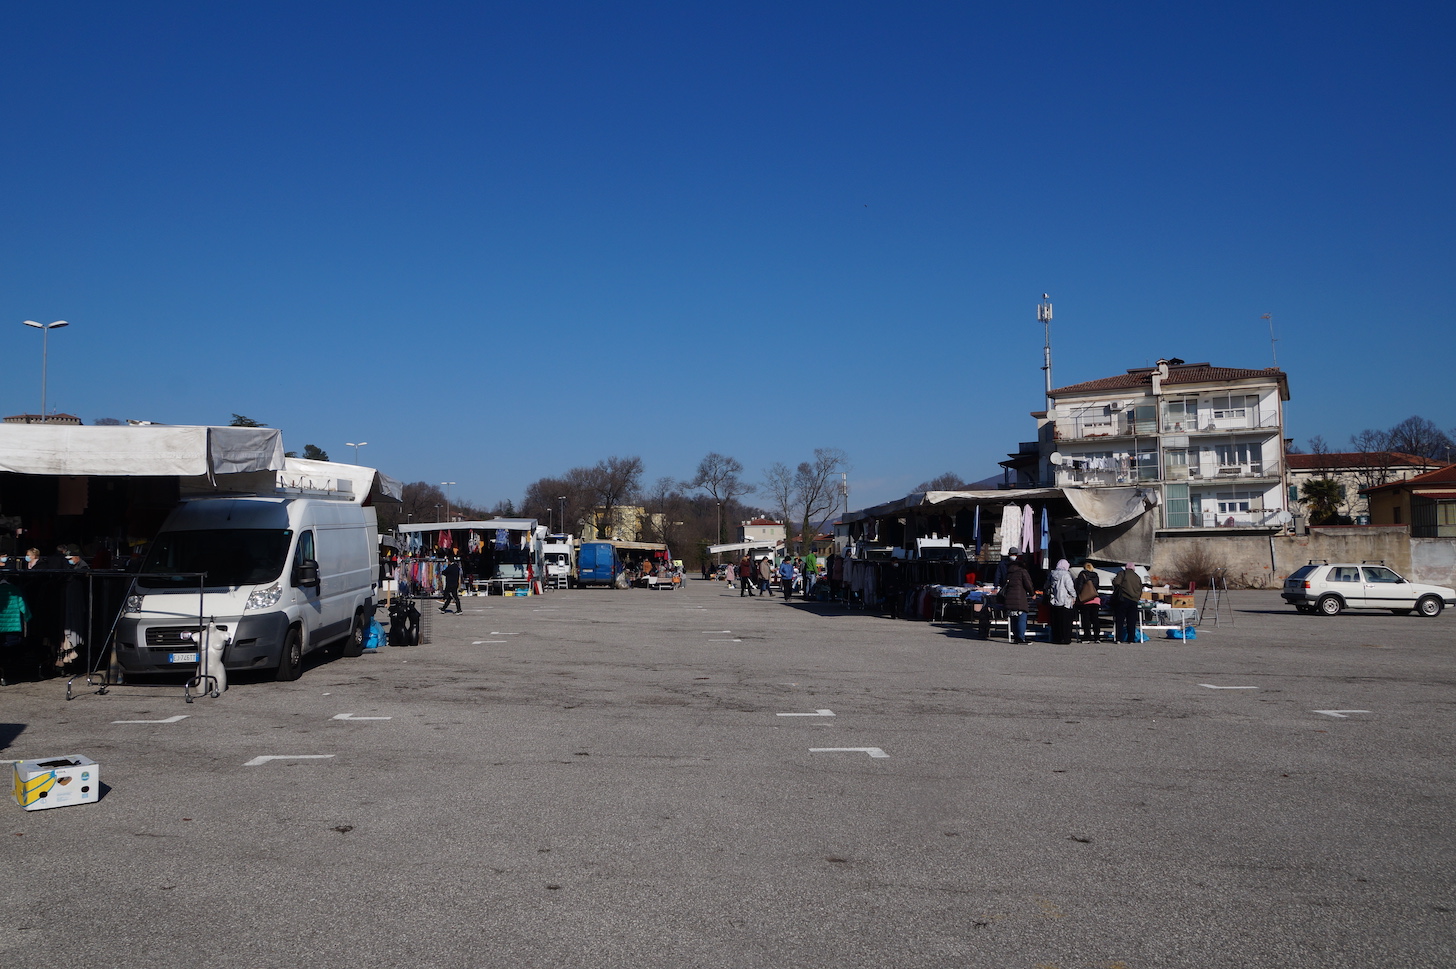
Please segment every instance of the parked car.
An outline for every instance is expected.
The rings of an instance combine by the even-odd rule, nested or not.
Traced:
[[[1301,612],[1334,616],[1347,609],[1366,609],[1387,610],[1398,615],[1407,615],[1414,611],[1426,617],[1438,616],[1446,605],[1456,605],[1456,589],[1411,582],[1386,566],[1368,563],[1319,564],[1311,563],[1296,570],[1285,581],[1281,597]]]

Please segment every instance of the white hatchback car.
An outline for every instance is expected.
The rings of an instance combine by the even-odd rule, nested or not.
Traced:
[[[1311,563],[1294,571],[1284,582],[1282,598],[1301,612],[1335,616],[1347,608],[1387,610],[1398,615],[1407,615],[1414,611],[1426,617],[1438,616],[1446,604],[1456,606],[1456,589],[1411,582],[1385,566],[1371,563],[1349,564],[1319,564]]]

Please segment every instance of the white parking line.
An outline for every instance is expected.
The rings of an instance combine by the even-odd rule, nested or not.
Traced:
[[[314,754],[312,755],[264,755],[256,757],[242,765],[245,766],[259,766],[267,763],[271,761],[282,760],[309,759],[330,759],[336,755],[330,754]]]
[[[336,720],[356,721],[375,720],[391,720],[393,717],[385,716],[372,717],[366,716],[357,716],[345,713],[333,716],[331,719]]]
[[[1349,714],[1367,714],[1371,712],[1367,710],[1314,710],[1313,712],[1336,718],[1347,719]]]
[[[725,642],[738,643],[742,641],[741,639],[735,639],[711,639],[706,642],[713,643],[721,643]]]
[[[700,631],[704,634],[731,634],[732,630],[727,629],[723,630],[708,630]]]
[[[865,753],[874,758],[885,758],[890,756],[878,747],[854,747],[852,748],[811,748],[809,752],[856,752]]]
[[[113,724],[168,724],[175,723],[188,718],[188,715],[175,715],[169,718],[158,720],[120,720],[110,722]]]
[[[831,717],[835,716],[832,710],[826,709],[820,709],[812,713],[777,713],[776,716],[783,717]]]
[[[1219,690],[1256,690],[1260,688],[1254,686],[1221,686],[1203,683],[1198,685],[1208,689]]]

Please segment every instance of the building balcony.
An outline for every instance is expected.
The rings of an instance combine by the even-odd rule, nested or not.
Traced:
[[[1224,481],[1257,480],[1271,480],[1280,478],[1280,472],[1276,464],[1266,467],[1261,463],[1256,462],[1237,465],[1168,465],[1164,481],[1186,481],[1196,483],[1210,483]]]
[[[1161,423],[1160,432],[1166,435],[1189,435],[1237,433],[1258,430],[1278,431],[1281,426],[1277,414],[1260,415],[1253,413],[1247,413],[1242,416],[1214,417],[1210,414],[1173,418],[1165,415]]]

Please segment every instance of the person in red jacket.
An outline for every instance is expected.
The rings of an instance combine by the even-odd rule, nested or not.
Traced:
[[[739,578],[740,588],[740,598],[747,594],[750,598],[755,595],[752,588],[753,580],[753,567],[749,555],[744,555],[739,562],[737,573]]]

